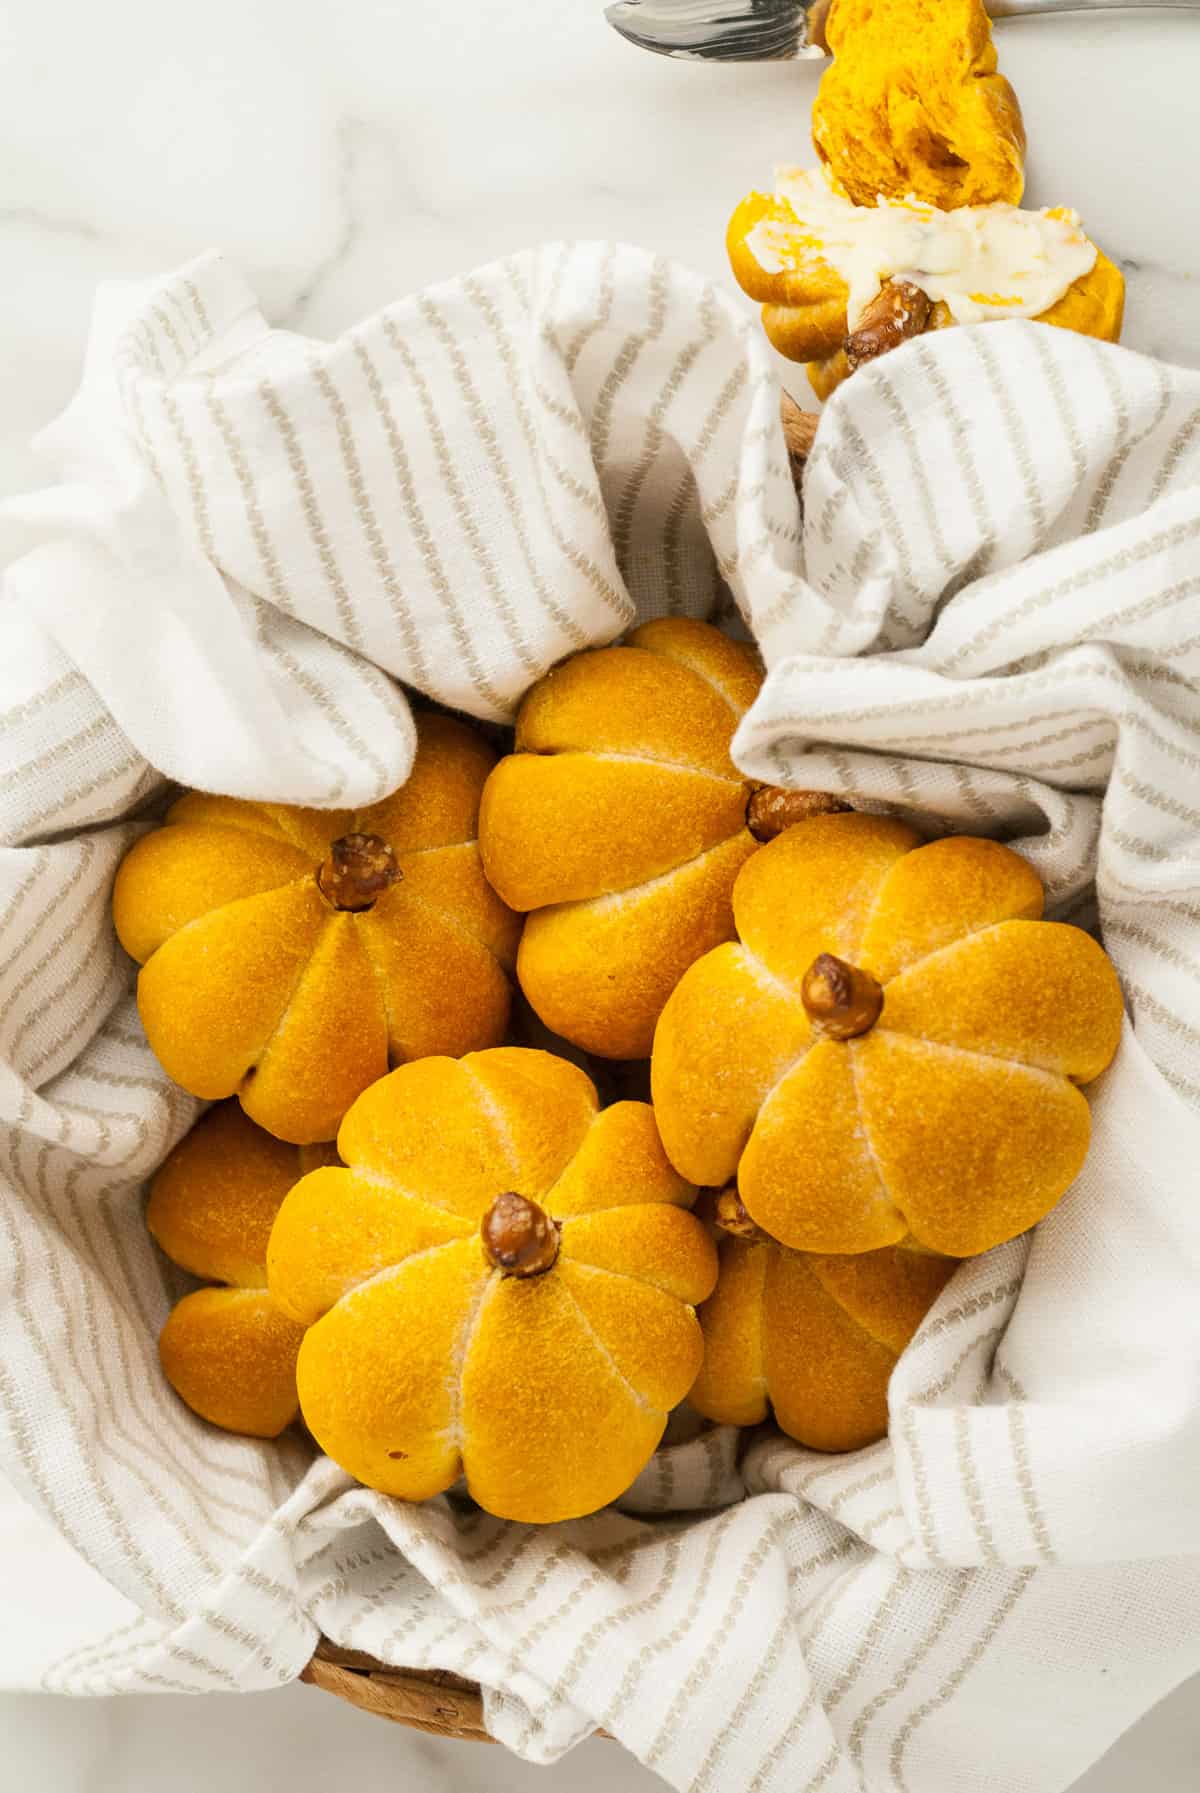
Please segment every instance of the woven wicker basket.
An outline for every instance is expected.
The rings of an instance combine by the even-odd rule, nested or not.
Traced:
[[[482,1694],[478,1685],[445,1671],[414,1671],[388,1668],[368,1656],[348,1649],[339,1649],[323,1640],[299,1680],[332,1694],[370,1714],[435,1735],[460,1740],[487,1743],[496,1742],[484,1727]],[[597,1735],[607,1738],[610,1734],[601,1730]]]
[[[332,1694],[369,1713],[435,1735],[476,1742],[494,1742],[484,1727],[482,1694],[477,1685],[446,1672],[388,1669],[365,1654],[339,1649],[323,1641],[299,1679]]]
[[[347,1649],[340,1649],[323,1639],[300,1679],[371,1714],[430,1734],[476,1742],[495,1742],[484,1727],[482,1694],[478,1685],[445,1671],[414,1671],[386,1667],[369,1656]],[[799,492],[801,475],[816,432],[817,414],[804,411],[785,393],[780,404],[783,426],[792,472]]]

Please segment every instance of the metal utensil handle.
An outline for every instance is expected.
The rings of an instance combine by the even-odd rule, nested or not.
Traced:
[[[823,31],[831,0],[615,0],[605,8],[608,21],[619,34],[638,47],[666,56],[695,60],[746,62],[780,59],[823,59],[828,52]],[[1116,10],[1200,10],[1200,0],[983,0],[988,13],[996,19],[1055,13],[1080,13]]]
[[[1061,12],[1088,12],[1114,10],[1200,10],[1200,0],[983,0],[990,17],[997,19]]]

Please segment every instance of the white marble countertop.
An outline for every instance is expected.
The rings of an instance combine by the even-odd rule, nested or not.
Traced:
[[[622,237],[677,257],[724,281],[724,219],[743,190],[766,183],[774,161],[807,159],[809,108],[819,72],[808,64],[719,69],[640,56],[605,29],[600,0],[476,0],[467,8],[426,1],[210,0],[201,11],[125,0],[52,3],[9,10],[0,37],[0,494],[38,483],[29,437],[69,398],[78,374],[91,293],[98,280],[163,270],[210,246],[223,247],[249,274],[274,320],[328,335],[402,292],[539,240],[560,236]],[[997,30],[1003,68],[1021,93],[1030,138],[1029,201],[1070,203],[1128,276],[1127,343],[1174,360],[1200,365],[1199,16],[1164,13],[1010,22]],[[25,1696],[0,1697],[0,1747],[12,1787],[37,1784],[50,1793],[279,1789],[310,1793],[338,1784],[532,1788],[535,1772],[494,1752],[440,1742],[374,1722],[304,1688],[246,1699],[133,1699],[100,1707]],[[1085,1779],[1080,1793],[1194,1793],[1200,1749],[1200,1693],[1183,1688]],[[0,1627],[12,1649],[36,1597],[48,1608],[71,1597],[72,1564],[24,1513],[0,1500]],[[547,1776],[556,1789],[662,1784],[596,1741]]]

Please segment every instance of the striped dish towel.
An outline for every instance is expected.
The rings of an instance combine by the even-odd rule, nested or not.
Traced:
[[[1028,322],[950,331],[907,345],[842,388],[822,420],[798,513],[778,422],[776,381],[756,330],[700,279],[630,249],[583,245],[531,252],[391,307],[329,345],[268,328],[240,276],[210,257],[146,291],[101,293],[81,395],[44,439],[61,483],[0,508],[0,1468],[90,1565],[94,1597],[37,1618],[0,1656],[10,1682],[75,1693],[264,1688],[297,1675],[320,1634],[396,1664],[454,1669],[481,1682],[494,1733],[531,1760],[549,1761],[601,1724],[678,1789],[818,1793],[1058,1793],[1134,1718],[1200,1664],[1200,1568],[1194,1507],[1200,1460],[1200,797],[1200,377]],[[1094,1092],[1095,1144],[1079,1184],[1037,1232],[961,1269],[895,1372],[890,1441],[847,1457],[818,1457],[773,1434],[682,1436],[661,1451],[618,1510],[540,1531],[499,1522],[445,1499],[412,1509],[360,1489],[296,1440],[269,1446],[208,1430],[177,1403],[158,1375],[154,1336],[179,1286],[140,1224],[143,1182],[197,1112],[149,1057],[107,910],[114,868],[166,779],[271,800],[360,807],[405,779],[414,743],[403,683],[481,718],[503,719],[546,666],[655,612],[734,613],[760,640],[770,675],[735,744],[746,771],[1014,840],[1047,881],[1055,914],[1097,919],[1123,978],[1132,1019],[1115,1066]]]

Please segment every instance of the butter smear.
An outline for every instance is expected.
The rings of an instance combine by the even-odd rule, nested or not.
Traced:
[[[832,267],[848,286],[847,321],[851,331],[886,280],[906,281],[924,290],[932,302],[943,301],[957,324],[968,324],[1010,317],[1036,317],[1054,305],[1072,285],[1094,267],[1098,250],[1083,233],[1077,213],[1064,207],[1031,212],[1003,202],[943,211],[912,196],[899,201],[878,198],[874,207],[857,206],[833,189],[823,168],[782,167],[776,171],[776,196],[788,202],[796,222],[764,218],[748,233],[746,244],[765,273],[798,272],[818,258]]]

